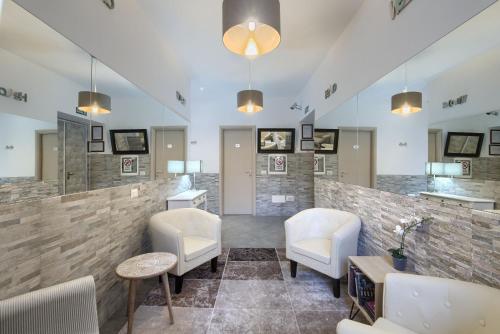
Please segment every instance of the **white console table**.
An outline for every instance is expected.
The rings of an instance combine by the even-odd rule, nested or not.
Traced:
[[[169,210],[181,208],[198,208],[202,206],[204,210],[208,210],[207,195],[207,190],[189,190],[171,197],[167,197],[167,209]]]

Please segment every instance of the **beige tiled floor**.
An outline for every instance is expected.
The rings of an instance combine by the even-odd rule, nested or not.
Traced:
[[[290,278],[289,265],[281,248],[272,253],[267,250],[237,250],[231,249],[229,257],[225,253],[225,259],[219,259],[226,264],[219,269],[225,270],[221,279],[204,279],[191,278],[196,289],[185,289],[191,283],[186,279],[182,293],[175,297],[174,306],[175,325],[170,325],[166,306],[147,306],[143,304],[137,309],[134,320],[134,333],[248,333],[299,333],[303,334],[314,333],[334,333],[337,323],[348,316],[351,304],[346,291],[347,285],[342,283],[342,294],[340,299],[333,298],[331,279],[299,264],[297,278]],[[210,293],[208,287],[214,285],[217,280],[218,288],[215,301],[204,297],[204,293]],[[159,290],[154,293],[155,298],[147,298],[151,304],[162,305]],[[126,334],[126,319],[121,315],[121,327],[120,334]],[[108,327],[104,333],[117,333]],[[191,277],[205,277],[203,272]],[[197,296],[201,301],[197,303],[193,296]],[[277,265],[280,274],[274,272]],[[241,261],[228,261],[236,259]]]

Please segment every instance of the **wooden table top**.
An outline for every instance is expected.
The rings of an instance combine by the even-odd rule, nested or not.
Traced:
[[[143,279],[160,276],[175,266],[177,262],[177,256],[170,253],[148,253],[133,257],[121,263],[116,269],[116,274],[121,278],[134,280],[139,279]]]
[[[392,261],[390,256],[350,256],[349,260],[361,270],[373,283],[377,284],[384,283],[385,275],[388,273],[403,273],[393,268]]]

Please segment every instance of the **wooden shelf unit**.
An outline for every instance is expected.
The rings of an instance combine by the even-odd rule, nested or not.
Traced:
[[[351,256],[349,259],[348,284],[348,293],[354,304],[365,317],[370,324],[373,324],[378,318],[383,316],[383,290],[385,275],[388,273],[400,273],[392,267],[392,262],[390,257],[374,256]],[[371,317],[364,307],[360,305],[358,298],[350,294],[351,288],[351,273],[350,268],[351,264],[355,266],[375,284],[375,294],[374,298],[375,302],[375,319],[372,319]]]

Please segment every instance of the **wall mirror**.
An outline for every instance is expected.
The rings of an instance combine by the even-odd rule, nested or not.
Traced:
[[[186,134],[185,121],[131,83],[22,8],[10,0],[5,0],[0,27],[0,153],[0,204],[81,192],[168,177],[167,164],[168,159],[185,160]],[[149,152],[143,150],[137,159],[127,159],[128,152],[113,154],[110,129],[146,129],[147,136],[140,139],[149,141]],[[109,97],[111,104],[111,114],[95,114],[91,107],[86,114],[77,109],[80,93],[94,90]],[[123,162],[133,164],[123,172]]]
[[[316,175],[317,179],[330,178],[338,181],[410,196],[420,196],[430,200],[446,201],[451,200],[460,205],[498,213],[500,209],[500,157],[494,153],[499,151],[495,133],[500,129],[500,40],[500,3],[496,3],[452,32],[339,107],[317,119],[314,127],[339,129],[339,149],[337,154],[330,156],[326,154],[325,175]],[[405,91],[421,93],[422,103],[414,109],[397,101],[397,96]]]

